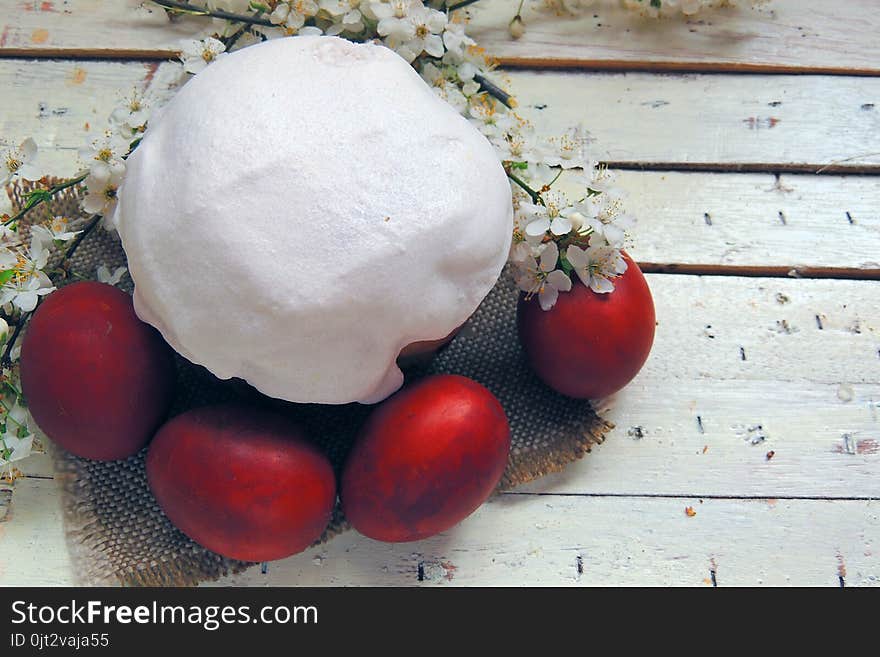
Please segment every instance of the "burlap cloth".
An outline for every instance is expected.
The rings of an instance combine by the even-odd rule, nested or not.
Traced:
[[[171,525],[155,501],[147,485],[144,467],[145,450],[126,461],[99,463],[76,457],[54,448],[56,476],[61,485],[67,538],[76,575],[82,584],[163,585],[192,585],[255,565],[228,559],[201,547]],[[590,451],[592,445],[600,443],[611,425],[597,416],[588,402],[569,399],[553,392],[533,376],[518,343],[515,323],[517,291],[509,276],[504,275],[454,341],[428,365],[407,373],[408,380],[435,373],[456,373],[478,380],[497,396],[508,415],[512,436],[511,458],[498,489],[505,490],[558,470]],[[202,404],[245,398],[257,405],[266,405],[294,417],[305,427],[312,439],[326,451],[338,473],[358,428],[371,410],[363,405],[330,406],[290,404],[266,398],[241,382],[218,380],[203,368],[177,357],[178,387],[172,415]],[[112,270],[126,261],[118,239],[99,228],[83,242],[72,263],[71,281],[76,275],[94,278],[98,264],[105,264]],[[76,192],[68,194],[50,207],[52,214],[78,217]],[[320,543],[350,528],[338,507]],[[131,292],[131,279],[126,275],[120,287]],[[17,206],[21,201],[19,191],[9,192]]]

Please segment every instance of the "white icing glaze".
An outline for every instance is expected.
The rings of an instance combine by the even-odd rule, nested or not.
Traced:
[[[115,218],[135,283],[135,308],[140,317],[157,328],[178,352],[222,378],[240,377],[270,396],[297,402],[341,403],[379,401],[395,391],[404,380],[395,362],[400,349],[411,342],[442,338],[465,321],[496,282],[508,253],[512,228],[511,189],[496,154],[482,135],[430,90],[406,62],[384,46],[351,43],[336,37],[296,37],[272,40],[223,57],[193,79],[170,101],[130,159]]]

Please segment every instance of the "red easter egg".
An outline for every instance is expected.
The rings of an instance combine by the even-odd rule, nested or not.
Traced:
[[[518,306],[518,328],[520,340],[533,370],[550,387],[567,396],[586,399],[599,399],[620,390],[634,378],[646,361],[652,346],[655,329],[655,313],[652,297],[641,269],[625,253],[627,272],[613,279],[613,292],[597,294],[574,278],[571,291],[560,293],[556,303],[548,312],[542,309],[535,295],[530,300],[521,295]]]
[[[507,463],[510,446],[510,429],[502,406],[491,392],[473,380],[457,375],[435,375],[405,388],[383,403],[374,411],[361,431],[347,460],[341,481],[341,500],[345,516],[360,533],[380,541],[399,542],[419,540],[446,530],[467,517],[487,499],[499,483]]]
[[[167,413],[173,397],[174,368],[171,350],[156,330],[139,320],[134,311],[131,297],[113,286],[95,282],[77,282],[49,294],[36,310],[27,327],[21,350],[20,371],[23,392],[31,413],[38,425],[54,442],[77,456],[98,460],[122,459],[133,455],[147,443]]]
[[[202,546],[229,558],[257,562],[280,559],[305,550],[320,537],[329,522],[336,498],[336,484],[332,467],[325,454],[306,440],[302,431],[282,416],[263,410],[232,404],[194,409],[172,419],[160,429],[148,451],[146,468],[149,485],[161,508],[176,527]]]

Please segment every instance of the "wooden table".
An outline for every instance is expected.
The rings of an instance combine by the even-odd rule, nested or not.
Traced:
[[[506,36],[512,2],[483,0],[474,6],[471,32],[505,64],[505,83],[548,133],[583,120],[596,137],[600,155],[616,168],[639,222],[632,254],[648,269],[659,322],[654,351],[645,369],[627,389],[598,406],[617,426],[604,445],[566,471],[491,501],[457,528],[431,540],[393,547],[351,533],[290,559],[223,580],[224,584],[641,585],[877,585],[880,574],[880,178],[880,16],[873,1],[778,0],[757,11],[739,10],[682,21],[644,22],[608,5],[577,20],[527,14],[528,32],[519,42]],[[205,29],[197,20],[169,24],[163,14],[123,0],[4,0],[0,9],[0,136],[15,140],[34,135],[50,173],[72,175],[86,124],[99,124],[130,88],[146,82],[160,88],[178,39]],[[18,481],[0,530],[0,584],[67,584],[76,581],[62,535],[58,496],[47,459],[39,456],[23,463],[28,477]],[[0,490],[0,506],[9,505],[9,491]]]

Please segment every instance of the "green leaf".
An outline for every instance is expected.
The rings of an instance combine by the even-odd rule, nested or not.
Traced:
[[[4,285],[12,279],[15,275],[15,269],[8,269],[10,270],[0,271],[0,286]]]
[[[52,195],[48,190],[42,189],[36,189],[27,193],[24,209],[28,210],[40,203],[51,201]]]
[[[587,198],[588,198],[602,194],[602,192],[591,188],[587,188]]]

